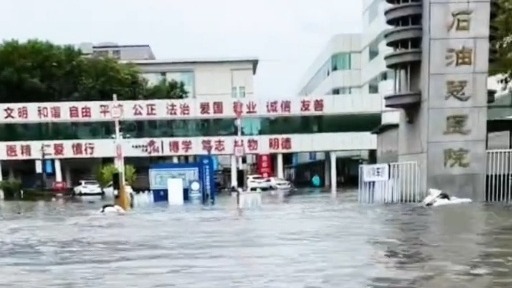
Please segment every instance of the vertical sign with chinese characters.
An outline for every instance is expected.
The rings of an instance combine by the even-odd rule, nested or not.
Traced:
[[[486,160],[487,80],[488,73],[490,4],[490,0],[469,0],[464,2],[453,0],[430,0],[427,5],[430,16],[429,28],[423,28],[430,31],[430,36],[428,49],[429,53],[429,71],[426,75],[428,84],[427,106],[425,109],[427,121],[423,127],[427,131],[426,144],[427,163],[426,188],[434,187],[460,197],[467,197],[477,200],[482,199],[485,186]]]
[[[266,178],[267,177],[271,177],[273,174],[272,163],[272,159],[270,154],[259,154],[257,159],[257,163],[258,173],[259,174]]]

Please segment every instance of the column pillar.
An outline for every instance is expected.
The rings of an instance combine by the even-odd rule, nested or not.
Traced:
[[[3,181],[2,167],[2,163],[0,160],[0,182]],[[4,197],[4,193],[3,190],[0,189],[0,200],[2,200],[6,197]]]
[[[11,181],[15,180],[15,176],[13,167],[10,166],[8,170],[8,180]]]
[[[231,186],[233,186],[238,187],[237,178],[237,157],[233,156],[231,156]]]
[[[331,165],[330,164],[330,152],[324,152],[324,181],[323,186],[326,188],[330,187],[331,183],[330,178],[331,180],[330,169]]]
[[[72,185],[71,173],[71,169],[70,167],[66,165],[64,169],[64,176],[66,184],[67,187],[71,187]]]
[[[336,159],[337,157],[336,152],[329,152],[330,160],[330,175],[331,189],[331,193],[335,195],[337,192],[337,176]]]
[[[62,172],[61,161],[60,159],[56,159],[54,160],[55,176],[55,181],[57,182],[61,182],[63,181]]]
[[[172,163],[179,163],[179,159],[178,156],[173,156],[172,159]]]
[[[283,155],[284,154],[281,153],[277,154],[277,169],[276,174],[278,178],[284,178]]]

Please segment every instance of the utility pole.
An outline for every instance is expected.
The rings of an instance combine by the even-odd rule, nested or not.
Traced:
[[[41,145],[41,180],[40,178],[41,186],[40,184],[41,191],[44,191],[46,187],[46,174],[44,164],[45,166],[45,159],[46,155],[45,148],[46,146],[43,142]]]
[[[121,142],[122,138],[120,134],[120,119],[123,114],[123,110],[122,106],[118,103],[116,94],[113,94],[113,104],[111,108],[111,115],[114,120],[115,128],[115,136],[116,156],[115,165],[118,170],[119,184],[119,189],[118,194],[117,205],[121,206],[126,212],[130,207],[130,203],[125,187],[125,172],[124,157],[122,149],[122,144]]]

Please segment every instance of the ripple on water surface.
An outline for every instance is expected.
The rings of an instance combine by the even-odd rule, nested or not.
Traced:
[[[189,206],[173,208],[159,207],[132,211],[129,215],[108,217],[96,214],[99,204],[81,203],[4,203],[0,204],[1,234],[0,265],[2,272],[0,286],[7,287],[226,287],[434,287],[512,287],[512,220],[512,212],[506,207],[467,205],[437,209],[426,209],[412,205],[360,205],[344,194],[333,200],[328,194],[293,196],[285,203],[267,202],[259,209],[237,212],[230,198],[221,199],[213,209]]]

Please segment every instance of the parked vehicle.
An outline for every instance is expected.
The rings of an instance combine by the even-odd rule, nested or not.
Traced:
[[[74,187],[73,192],[76,195],[87,196],[100,195],[104,194],[98,182],[94,180],[80,180],[78,186]]]
[[[252,174],[254,175],[248,175],[246,181],[247,187],[251,187],[255,189],[259,188],[263,190],[267,190],[270,189],[270,182],[266,181],[266,177],[265,179],[262,175],[256,174]]]
[[[271,189],[280,190],[288,190],[293,188],[290,182],[284,179],[275,177],[270,177],[266,179],[266,181]]]

